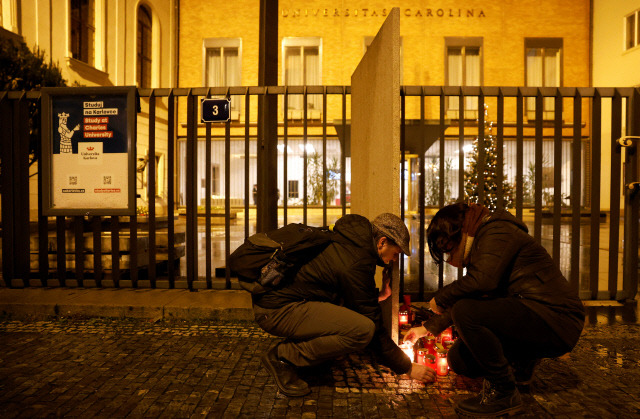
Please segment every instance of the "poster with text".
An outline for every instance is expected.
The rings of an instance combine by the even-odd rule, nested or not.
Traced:
[[[48,132],[49,136],[48,147],[50,152],[49,189],[50,214],[56,213],[69,215],[78,214],[119,214],[130,209],[131,193],[131,165],[132,139],[130,99],[128,94],[108,94],[110,87],[101,94],[81,94],[82,90],[71,91],[75,94],[50,94],[48,102],[50,113]]]

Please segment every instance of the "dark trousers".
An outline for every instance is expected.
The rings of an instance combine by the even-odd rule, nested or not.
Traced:
[[[511,362],[556,357],[570,351],[567,346],[537,314],[525,305],[517,298],[498,298],[500,299],[482,300],[465,299],[456,302],[452,308],[452,319],[460,337],[448,351],[448,361],[452,370],[458,374],[473,378],[484,377],[494,384],[514,384],[515,380],[509,366]]]
[[[352,310],[329,303],[304,301],[289,304],[277,309],[265,309],[253,304],[255,320],[262,329],[273,335],[286,338],[278,347],[278,356],[299,367],[310,366],[365,348],[371,340],[375,331],[375,325],[370,319]]]

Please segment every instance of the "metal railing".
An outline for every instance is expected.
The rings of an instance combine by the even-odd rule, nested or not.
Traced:
[[[2,156],[2,239],[3,281],[8,285],[135,287],[232,288],[231,273],[225,263],[231,251],[253,231],[256,208],[251,204],[252,152],[261,153],[256,117],[257,97],[278,96],[278,140],[282,150],[280,224],[296,221],[327,225],[348,211],[349,86],[317,86],[299,87],[271,86],[215,88],[139,89],[142,113],[138,115],[138,156],[145,147],[148,156],[165,155],[161,170],[154,158],[149,158],[145,169],[147,183],[139,191],[148,204],[147,217],[43,217],[29,217],[29,133],[39,126],[39,121],[29,121],[29,108],[39,107],[39,92],[1,92],[0,96]],[[432,292],[463,272],[430,271],[424,234],[428,220],[437,208],[464,197],[464,168],[470,153],[465,147],[476,138],[479,144],[477,171],[482,174],[486,165],[484,119],[495,120],[498,185],[512,175],[514,215],[530,223],[533,236],[545,245],[583,298],[595,300],[632,300],[637,292],[638,242],[637,139],[618,139],[639,134],[639,89],[404,86],[401,90],[402,110],[401,146],[402,150],[401,196],[403,204],[400,209],[418,243],[411,258],[402,261],[402,292],[414,294],[418,300],[427,300]],[[222,124],[199,123],[198,100],[210,96],[238,97],[243,106],[236,119]],[[309,157],[306,150],[311,140],[322,146],[322,205],[309,205]],[[328,202],[327,142],[339,143],[339,206]],[[289,201],[289,182],[295,175],[289,160],[289,144],[301,142],[301,196],[298,206]],[[426,205],[426,154],[437,151],[437,206]],[[223,209],[212,207],[212,166],[216,158],[224,168]],[[600,241],[602,189],[609,186],[608,243]],[[530,143],[533,150],[531,181],[533,207],[525,206],[526,150]],[[492,113],[477,112],[478,120],[459,120],[457,113],[464,115],[467,97],[477,98],[478,111],[489,103]],[[601,185],[601,146],[610,142],[610,185]],[[543,147],[545,143],[553,144],[552,180],[543,178]],[[289,96],[302,95],[301,120],[289,119]],[[611,110],[609,142],[602,142],[603,105]],[[155,202],[159,182],[166,194],[166,215],[157,214]],[[232,143],[241,148],[242,170],[231,173]],[[606,286],[601,286],[601,245],[608,244]],[[544,120],[544,108],[545,98],[554,98],[553,120]],[[308,95],[321,97],[321,109],[313,109],[314,120],[310,118]],[[619,282],[620,220],[624,236],[622,278]],[[407,188],[417,186],[417,207],[410,207]],[[457,159],[457,174],[447,173],[445,158]],[[508,204],[501,187],[496,190],[498,209]],[[543,206],[544,189],[553,191],[552,206]],[[561,166],[569,164],[572,178],[563,182]],[[204,171],[199,169],[199,144],[204,143]],[[457,193],[446,189],[446,180],[455,178]],[[504,150],[512,151],[515,168],[508,166]],[[243,226],[234,225],[234,212],[243,213]],[[413,157],[418,162],[415,174],[405,163]],[[215,142],[224,143],[224,153],[212,152]],[[483,199],[483,177],[479,176],[479,201]],[[535,110],[527,109],[526,98],[534,98]],[[571,196],[570,206],[563,207],[563,193]],[[457,157],[445,156],[446,148],[457,150]],[[214,220],[224,217],[223,229],[214,225]],[[238,185],[232,197],[232,179]],[[184,209],[178,197],[184,193]],[[410,182],[413,175],[423,182]],[[198,197],[205,204],[198,210]]]

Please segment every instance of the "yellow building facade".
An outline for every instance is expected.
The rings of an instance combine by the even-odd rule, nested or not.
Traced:
[[[400,84],[407,86],[485,86],[590,87],[590,33],[591,11],[589,3],[581,0],[559,2],[552,0],[498,1],[402,1],[400,5],[381,1],[334,1],[312,2],[279,0],[278,41],[279,45],[278,84],[288,86],[347,86],[351,84],[351,75],[392,7],[400,8],[401,65]],[[249,1],[221,2],[214,5],[196,0],[183,0],[180,4],[179,65],[179,87],[254,86],[258,84],[259,35],[259,5]],[[333,128],[342,120],[341,96],[327,96],[327,114],[323,116],[322,95],[309,95],[307,102],[308,131],[306,137],[312,143],[309,156],[321,147],[322,121],[325,117],[329,126],[328,155],[339,159],[338,130]],[[457,191],[459,167],[456,155],[459,120],[458,98],[446,100],[447,138],[452,140],[445,152],[450,164],[451,189]],[[525,100],[525,171],[533,159],[534,97]],[[303,98],[292,94],[286,111],[291,139],[304,137],[301,124],[295,124],[302,116]],[[476,121],[482,109],[475,98],[465,98],[465,141],[470,143],[479,132]],[[563,102],[563,155],[568,156],[572,132],[573,103],[570,97]],[[516,98],[505,98],[505,143],[516,138]],[[245,110],[240,97],[232,105],[232,135],[244,135]],[[288,179],[302,178],[301,150],[294,146],[288,157]],[[439,98],[428,98],[425,102],[425,120],[439,119]],[[407,121],[420,118],[420,98],[407,97]],[[588,160],[588,112],[582,112],[583,159]],[[505,153],[507,176],[514,182],[515,146]],[[563,168],[563,193],[568,196],[571,180],[571,164],[567,158]],[[496,98],[486,97],[487,121],[497,120]],[[426,153],[428,167],[438,168],[438,148],[433,146]],[[545,173],[553,166],[552,145],[550,141],[544,152]],[[553,98],[544,101],[544,120],[553,121]],[[279,98],[279,137],[283,136],[284,102]],[[250,111],[250,123],[257,121],[257,107],[253,99]],[[545,126],[545,137],[553,138],[553,127]],[[256,183],[253,155],[250,184]],[[241,199],[242,184],[238,184],[232,188]],[[241,165],[232,161],[232,173],[242,169]],[[280,177],[277,184],[295,188]],[[347,100],[346,119],[350,119],[350,101]],[[348,173],[351,155],[346,161]],[[205,135],[201,124],[199,136]],[[583,180],[587,169],[583,163]],[[179,120],[185,121],[184,111]],[[447,199],[455,199],[453,192]]]

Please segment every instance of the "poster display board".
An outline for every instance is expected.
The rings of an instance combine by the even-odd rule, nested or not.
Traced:
[[[48,216],[61,215],[135,215],[136,87],[112,87],[66,88],[42,88],[42,173],[43,214]]]

